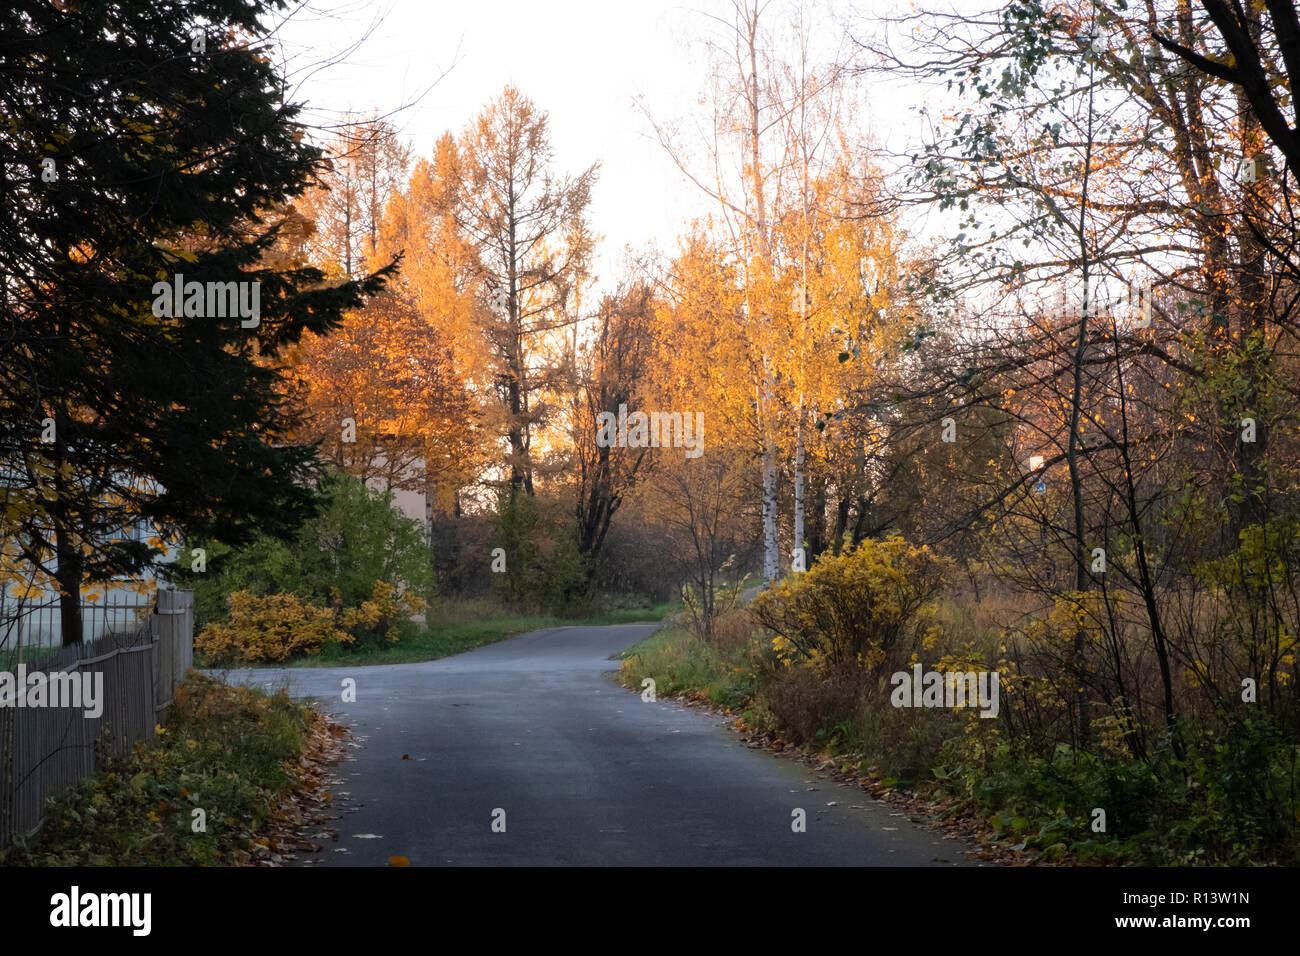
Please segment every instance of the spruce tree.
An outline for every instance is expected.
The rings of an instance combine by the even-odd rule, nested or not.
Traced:
[[[278,355],[307,331],[326,335],[346,312],[380,290],[397,262],[358,280],[326,285],[321,271],[273,255],[293,199],[308,185],[323,156],[296,124],[300,106],[286,101],[284,81],[259,40],[280,0],[121,0],[117,2],[17,0],[0,25],[0,470],[0,513],[9,565],[34,568],[59,589],[64,643],[81,641],[80,591],[85,584],[136,573],[162,556],[162,541],[120,540],[123,529],[144,520],[164,531],[241,543],[255,530],[283,534],[315,510],[316,449],[292,440],[298,422]],[[175,303],[164,292],[178,285],[184,295]]]

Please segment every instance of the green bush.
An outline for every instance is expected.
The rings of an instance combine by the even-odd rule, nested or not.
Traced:
[[[432,570],[422,522],[408,518],[392,505],[393,493],[369,489],[358,479],[347,474],[331,473],[321,486],[327,502],[318,516],[306,522],[289,542],[261,535],[245,548],[234,551],[215,541],[186,543],[180,564],[168,576],[195,590],[197,629],[229,619],[229,595],[241,591],[263,596],[288,592],[317,607],[359,608],[375,594],[376,585],[382,580],[424,600],[432,590]],[[190,547],[203,547],[207,554],[207,570],[201,574],[189,570]],[[370,634],[359,632],[354,635],[364,642]]]
[[[531,496],[507,491],[501,495],[489,545],[494,552],[491,561],[497,560],[495,548],[504,552],[505,571],[492,574],[493,584],[507,601],[558,614],[579,614],[590,610],[587,565],[578,548],[572,525],[557,515],[553,507]]]
[[[1061,745],[1047,756],[1032,756],[1002,744],[986,767],[958,766],[943,778],[947,789],[965,795],[993,826],[995,838],[1013,838],[1028,850],[1058,857],[1069,852],[1082,862],[1118,862],[1143,865],[1260,864],[1295,865],[1300,859],[1297,793],[1297,747],[1267,716],[1227,724],[1208,736],[1180,760],[1166,744],[1146,763],[1084,753]],[[1092,831],[1094,807],[1106,811],[1106,832]]]
[[[129,754],[105,757],[105,770],[50,801],[42,830],[30,841],[21,840],[0,858],[5,865],[61,866],[228,865],[268,853],[258,833],[295,780],[293,769],[307,746],[318,716],[282,691],[274,695],[246,687],[232,687],[192,671],[177,691],[164,728],[153,741],[137,743]],[[192,825],[195,809],[204,809],[206,829],[196,833]]]

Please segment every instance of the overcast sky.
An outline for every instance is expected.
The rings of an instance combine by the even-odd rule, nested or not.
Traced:
[[[691,111],[708,81],[697,36],[709,26],[709,13],[729,18],[728,0],[696,0],[688,4],[664,0],[422,0],[313,0],[315,8],[298,12],[277,34],[296,80],[302,81],[297,98],[321,110],[308,115],[316,122],[328,123],[344,109],[389,111],[420,96],[419,101],[393,118],[419,155],[430,155],[435,140],[444,130],[458,131],[508,83],[513,83],[549,114],[557,168],[573,173],[598,160],[602,167],[591,208],[593,226],[604,236],[597,267],[603,285],[609,281],[622,246],[656,240],[662,250],[671,250],[682,220],[709,210],[707,199],[680,175],[633,104],[642,95],[655,117],[671,118]],[[901,148],[912,120],[906,110],[922,96],[870,88],[860,121],[881,142]],[[344,61],[306,75],[302,70],[307,64],[345,56]],[[348,49],[372,30],[357,49]],[[848,8],[832,4],[832,14]]]

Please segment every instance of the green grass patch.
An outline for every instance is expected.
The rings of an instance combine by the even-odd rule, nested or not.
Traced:
[[[130,754],[107,758],[103,771],[49,802],[45,825],[31,841],[19,840],[0,860],[7,865],[55,866],[196,865],[227,864],[252,849],[259,829],[294,782],[293,769],[310,738],[316,715],[308,706],[291,700],[283,691],[272,696],[253,688],[235,688],[192,671],[177,693],[162,733],[152,740],[138,742]],[[195,809],[205,811],[205,832],[194,832]]]
[[[686,627],[676,624],[670,624],[624,651],[618,677],[620,684],[639,691],[645,678],[654,679],[656,696],[682,696],[707,700],[714,706],[735,709],[747,706],[758,689],[758,660],[762,650],[760,641],[747,635],[727,634],[724,639],[707,642]]]
[[[399,642],[380,647],[369,647],[353,650],[341,645],[327,645],[320,655],[291,661],[287,666],[295,667],[362,666],[421,662],[443,658],[535,630],[553,627],[588,626],[658,621],[672,610],[672,605],[665,603],[648,608],[615,608],[590,617],[573,619],[552,616],[521,614],[487,600],[442,602],[428,612],[427,625]]]

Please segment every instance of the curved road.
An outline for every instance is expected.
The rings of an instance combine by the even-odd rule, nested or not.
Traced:
[[[337,767],[341,838],[317,854],[298,854],[315,865],[386,865],[390,855],[406,856],[412,865],[969,865],[963,846],[914,826],[899,811],[795,762],[750,748],[715,715],[668,700],[649,702],[611,681],[612,655],[651,633],[657,624],[551,628],[432,662],[352,668],[209,671],[228,680],[317,698],[320,707],[351,727],[360,748]],[[806,832],[792,832],[792,810],[806,810]],[[342,702],[343,679],[356,680],[356,702]],[[504,810],[505,832],[493,832],[496,810]]]

